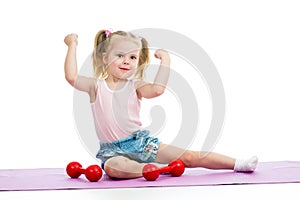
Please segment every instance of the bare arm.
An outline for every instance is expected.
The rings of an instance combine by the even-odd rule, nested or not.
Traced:
[[[68,50],[66,55],[64,67],[66,80],[75,88],[82,91],[87,92],[90,96],[90,100],[94,102],[96,95],[96,80],[93,78],[85,77],[78,75],[77,63],[76,52],[78,41],[78,36],[75,34],[70,34],[65,37],[64,41],[68,47]]]
[[[76,50],[78,42],[78,36],[75,34],[70,34],[65,37],[64,41],[68,47],[67,54],[65,60],[64,68],[65,72],[65,77],[68,82],[74,87],[78,75],[77,66]]]
[[[138,83],[137,84],[137,93],[139,97],[140,98],[144,97],[145,98],[153,98],[159,96],[164,92],[169,78],[170,70],[170,58],[168,52],[160,49],[155,52],[155,57],[161,60],[160,66],[157,73],[155,78],[154,83],[146,83],[142,81]]]

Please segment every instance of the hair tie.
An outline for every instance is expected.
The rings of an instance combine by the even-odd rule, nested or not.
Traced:
[[[107,38],[112,32],[112,29],[107,29],[109,30],[105,30],[105,34]]]

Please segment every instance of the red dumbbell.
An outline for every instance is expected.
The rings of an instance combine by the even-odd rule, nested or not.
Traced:
[[[91,182],[96,182],[101,179],[102,175],[102,169],[97,165],[92,165],[85,169],[83,169],[81,164],[77,162],[71,162],[67,165],[66,170],[67,174],[72,178],[78,178],[81,174],[85,174],[86,178]]]
[[[185,169],[185,167],[184,163],[180,160],[175,160],[171,162],[170,162],[168,166],[160,168],[159,169],[156,165],[150,164],[145,165],[142,173],[144,178],[149,181],[153,181],[157,179],[158,178],[160,174],[169,172],[172,176],[176,177],[180,176],[184,173]]]

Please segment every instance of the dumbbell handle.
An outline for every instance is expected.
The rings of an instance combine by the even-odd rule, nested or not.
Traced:
[[[81,174],[85,174],[86,170],[85,168],[78,168],[78,172]]]
[[[167,173],[169,173],[173,170],[174,166],[164,166],[166,167],[159,168],[159,170],[160,174]]]

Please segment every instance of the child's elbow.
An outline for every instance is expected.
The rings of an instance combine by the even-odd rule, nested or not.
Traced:
[[[66,74],[65,78],[69,84],[73,86],[74,87],[75,86],[76,78],[77,77],[71,76],[67,76]]]
[[[155,95],[155,96],[159,96],[163,94],[165,90],[165,88],[160,86],[161,87],[156,87],[154,91]]]

